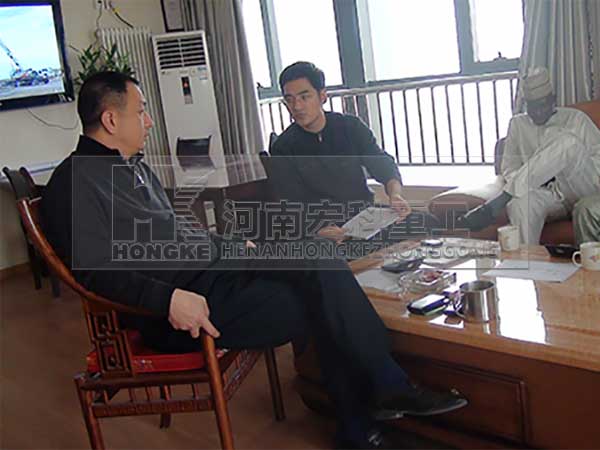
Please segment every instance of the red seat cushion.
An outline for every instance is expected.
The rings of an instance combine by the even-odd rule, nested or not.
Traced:
[[[202,368],[205,364],[204,354],[200,351],[191,353],[167,354],[154,351],[144,346],[142,338],[139,332],[135,330],[126,330],[132,357],[132,364],[135,371],[139,373],[167,372],[193,370]],[[92,350],[86,357],[87,367],[88,372],[94,373],[100,371],[100,366],[98,360],[98,355],[96,350]],[[217,349],[217,358],[221,357],[228,351],[224,349]]]

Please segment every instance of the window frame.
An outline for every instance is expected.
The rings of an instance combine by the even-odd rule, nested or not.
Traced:
[[[367,0],[331,0],[333,4],[337,35],[337,39],[343,83],[339,85],[327,85],[328,89],[356,88],[419,80],[445,78],[451,76],[478,75],[488,73],[497,73],[518,70],[519,58],[505,58],[479,62],[474,60],[474,47],[469,0],[454,0],[460,68],[460,72],[437,75],[430,75],[418,77],[366,81],[360,29],[359,25],[358,2]],[[260,3],[271,85],[267,87],[257,86],[259,100],[277,97],[281,95],[277,81],[279,74],[283,69],[281,59],[274,9],[274,0],[259,0]]]
[[[474,41],[472,28],[471,15],[469,0],[454,0],[458,42],[459,56],[461,70],[460,75],[476,75],[488,73],[511,71],[518,70],[519,58],[498,58],[491,61],[475,61],[474,48]],[[522,8],[524,8],[524,2],[521,0]]]

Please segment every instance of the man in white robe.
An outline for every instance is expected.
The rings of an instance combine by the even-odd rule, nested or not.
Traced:
[[[527,112],[513,117],[510,122],[502,162],[501,171],[506,182],[502,194],[468,213],[459,222],[459,226],[476,230],[492,224],[505,206],[511,223],[519,227],[521,240],[525,244],[539,244],[542,229],[545,222],[567,217],[578,200],[584,197],[600,193],[600,131],[586,114],[573,108],[556,107],[555,97],[547,70],[543,67],[533,70],[522,82]]]

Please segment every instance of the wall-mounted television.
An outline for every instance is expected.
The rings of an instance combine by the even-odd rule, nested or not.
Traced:
[[[23,108],[73,100],[73,88],[66,57],[64,33],[60,4],[60,0],[0,0],[0,110]]]

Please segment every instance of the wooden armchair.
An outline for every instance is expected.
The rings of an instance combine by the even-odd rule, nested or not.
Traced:
[[[12,170],[5,166],[2,170],[9,182],[13,191],[16,200],[23,198],[35,198],[40,196],[39,190],[30,174],[26,168],[22,167],[18,170]],[[56,298],[60,296],[60,285],[57,278],[51,271],[48,274],[48,269],[41,259],[39,255],[27,236],[22,222],[21,223],[26,241],[29,264],[34,280],[34,286],[37,291],[42,288],[42,275],[49,275],[53,296]]]
[[[144,347],[139,334],[134,330],[122,329],[119,324],[118,313],[149,315],[147,311],[128,307],[101,297],[87,290],[75,280],[71,272],[57,256],[44,235],[39,222],[39,199],[19,199],[18,208],[28,236],[43,258],[60,279],[81,297],[89,335],[94,348],[87,356],[87,370],[76,375],[74,379],[92,449],[105,449],[99,419],[109,417],[156,414],[160,414],[160,428],[169,427],[171,419],[170,413],[214,410],[223,449],[233,449],[233,436],[227,407],[227,403],[263,352],[254,350],[235,351],[217,350],[213,338],[202,331],[201,340],[203,351],[183,354],[161,354]],[[276,419],[282,421],[285,417],[280,386],[273,349],[264,351]]]

